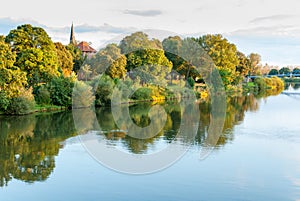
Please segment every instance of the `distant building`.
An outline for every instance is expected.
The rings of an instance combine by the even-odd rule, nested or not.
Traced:
[[[86,42],[82,41],[83,42],[80,42],[77,46],[82,52],[84,56],[90,57],[94,55],[97,51],[93,48]]]
[[[84,41],[83,41],[78,44],[77,43],[75,39],[74,28],[73,24],[72,22],[70,37],[70,44],[71,44],[77,47],[82,51],[83,55],[88,57],[89,58],[93,56],[97,51],[93,48],[90,45],[90,44]]]

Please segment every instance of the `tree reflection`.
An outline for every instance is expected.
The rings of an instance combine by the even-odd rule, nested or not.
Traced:
[[[12,178],[18,179],[26,182],[43,181],[47,179],[55,167],[55,157],[58,153],[61,147],[60,143],[70,137],[76,135],[72,115],[70,112],[65,112],[61,113],[33,115],[14,117],[0,116],[0,128],[1,132],[0,139],[0,186],[7,185]]]

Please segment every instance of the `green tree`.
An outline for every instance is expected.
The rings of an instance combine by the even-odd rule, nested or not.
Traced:
[[[58,58],[58,65],[59,67],[62,71],[64,76],[66,77],[71,75],[73,68],[73,57],[72,55],[62,43],[58,42],[55,43],[55,44],[57,56]]]
[[[36,86],[41,82],[45,82],[50,80],[50,79],[59,75],[58,69],[57,56],[55,46],[51,39],[45,31],[45,30],[39,27],[34,27],[28,24],[17,26],[17,29],[11,30],[5,39],[6,42],[11,45],[12,51],[17,54],[16,65],[23,71],[27,72],[27,76],[28,80],[30,86]]]
[[[245,76],[248,75],[249,72],[251,68],[251,66],[249,58],[246,57],[242,52],[238,51],[237,54],[239,60],[239,64],[236,66],[236,70],[241,76]]]
[[[149,76],[155,78],[165,78],[166,74],[170,72],[172,68],[172,64],[165,55],[160,41],[156,39],[149,39],[147,34],[141,32],[137,32],[125,37],[120,43],[121,53],[126,54],[127,59],[127,63],[126,68],[129,71],[134,69],[138,67],[143,67],[143,70],[137,70],[141,78],[145,77],[149,78]]]
[[[121,53],[124,54],[128,54],[139,49],[162,49],[162,45],[160,41],[156,39],[149,40],[148,35],[142,32],[136,32],[128,36],[127,36],[121,41],[119,47],[120,45]]]
[[[52,104],[59,106],[63,106],[69,108],[72,106],[72,94],[74,85],[74,81],[72,77],[64,78],[66,77],[61,76],[51,80],[51,81],[48,85],[48,89],[50,93],[50,96]]]
[[[300,69],[298,68],[294,68],[292,72],[294,74],[300,74]]]
[[[86,59],[85,55],[84,57],[82,51],[77,47],[72,44],[70,44],[66,46],[66,48],[71,54],[73,58],[73,71],[77,73],[79,71],[83,64]]]
[[[18,58],[15,64],[24,72],[26,72],[27,77],[29,86],[33,86],[35,87],[39,85],[41,83],[49,82],[52,78],[59,76],[59,73],[57,67],[57,57],[53,55],[48,55],[48,52],[44,52],[40,49],[36,48],[28,48],[28,49],[21,51],[23,52],[18,55]]]
[[[284,75],[289,74],[291,73],[291,71],[288,67],[284,67],[279,70],[279,74],[286,74]]]
[[[278,75],[279,73],[280,72],[276,69],[271,69],[269,73],[269,75]]]
[[[223,38],[223,36],[219,34],[215,35],[213,35],[207,34],[209,35],[205,35],[198,38],[194,38],[207,53],[210,56],[218,70],[222,78],[223,82],[225,86],[234,83],[236,76],[236,67],[239,63],[239,59],[237,55],[237,49],[235,45],[231,43],[225,38]]]
[[[121,54],[121,51],[119,47],[115,44],[110,44],[105,47],[105,48],[101,50],[93,57],[87,62],[90,64],[96,75],[102,74],[104,72],[112,78],[123,78],[126,74],[126,68],[127,60],[125,56],[126,55]]]
[[[180,53],[183,49],[185,45],[186,41],[187,40],[183,40],[178,36],[171,36],[163,40],[162,44],[165,52],[166,57],[172,62],[173,66],[173,70],[177,72],[182,75],[192,77],[195,79],[196,77],[200,77],[199,73],[194,66],[193,67],[190,63],[179,56]]]
[[[7,98],[17,97],[20,93],[20,92],[27,84],[26,74],[19,69],[18,67],[14,66],[14,65],[16,58],[16,54],[11,50],[10,46],[6,43],[5,42],[5,38],[2,36],[0,36],[0,88],[2,100],[5,100],[5,96]]]

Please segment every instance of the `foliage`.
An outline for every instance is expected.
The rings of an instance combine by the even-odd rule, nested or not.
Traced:
[[[298,68],[294,68],[292,72],[294,74],[300,74],[300,69]]]
[[[89,107],[93,105],[95,100],[95,96],[93,94],[92,89],[93,88],[81,81],[76,81],[74,86],[73,93],[73,101],[72,99],[73,104],[73,108],[82,108]]]
[[[23,89],[20,96],[12,98],[9,103],[9,104],[5,111],[6,114],[14,114],[19,115],[26,114],[30,113],[34,111],[35,104],[34,97],[32,93],[32,88],[31,88],[27,90]]]
[[[189,85],[189,87],[194,88],[195,84],[195,82],[193,78],[191,77],[190,76],[187,80],[187,81]]]
[[[259,54],[255,53],[251,53],[249,56],[250,63],[251,69],[251,71],[250,71],[252,75],[261,75],[261,64],[260,66],[261,56]]]
[[[289,74],[291,73],[291,70],[289,68],[285,67],[284,67],[279,70],[279,74],[286,74],[284,75]]]
[[[85,55],[84,57],[82,51],[77,47],[72,44],[70,44],[66,46],[66,48],[71,54],[73,58],[73,66],[72,70],[77,73],[80,69],[86,59]]]
[[[69,108],[72,106],[72,94],[74,85],[74,81],[71,77],[65,78],[62,76],[52,79],[50,83],[48,83],[48,89],[50,93],[51,101],[51,103],[55,105],[62,106]]]
[[[186,77],[193,77],[193,79],[196,79],[196,77],[201,77],[201,76],[194,65],[193,67],[189,62],[190,61],[185,61],[184,59],[179,56],[180,52],[188,51],[191,50],[187,45],[187,44],[191,43],[186,40],[187,39],[183,40],[178,36],[173,36],[175,37],[169,37],[163,40],[162,44],[165,51],[165,54],[168,59],[173,63],[173,69],[180,74],[185,76]]]
[[[71,53],[67,49],[64,45],[59,42],[57,42],[53,44],[55,44],[58,61],[58,65],[61,70],[62,70],[63,74],[65,77],[70,76],[73,69],[73,57]]]
[[[51,104],[51,100],[50,93],[46,86],[44,85],[39,86],[36,90],[36,91],[34,95],[36,103],[40,105],[47,105]]]
[[[162,49],[162,45],[160,41],[156,39],[149,40],[148,35],[142,32],[136,32],[128,36],[127,36],[121,41],[119,46],[122,54],[126,54],[127,55],[138,50],[149,49]]]
[[[269,75],[278,75],[279,73],[280,72],[276,69],[271,69],[269,73]]]
[[[258,88],[259,91],[263,92],[267,90],[268,89],[279,91],[282,91],[284,88],[284,81],[277,77],[267,78],[263,78],[259,77],[255,79],[254,82]]]
[[[255,78],[254,82],[257,86],[259,91],[263,91],[266,90],[267,86],[266,82],[265,82],[264,78],[258,77],[259,78]]]
[[[0,36],[0,90],[2,90],[3,96],[7,97],[8,98],[16,97],[20,94],[20,90],[26,86],[27,84],[26,74],[25,73],[20,71],[21,70],[17,67],[13,66],[15,62],[16,58],[16,53],[12,52],[10,46],[3,40],[5,40],[3,36]]]
[[[219,34],[215,35],[211,35],[209,34],[194,39],[207,53],[212,59],[217,68],[220,72],[223,82],[225,86],[231,84],[235,81],[236,75],[236,67],[239,63],[239,60],[237,54],[237,49],[235,45],[231,43],[229,43],[227,39],[223,38],[223,36]]]
[[[91,68],[94,72],[95,75],[99,75],[105,72],[105,74],[109,75],[112,78],[123,78],[126,74],[126,65],[127,63],[126,58],[121,52],[120,48],[115,44],[110,44],[105,47],[105,48],[101,50],[89,60],[88,59],[87,63],[90,64]]]
[[[59,75],[58,69],[57,56],[55,46],[51,39],[45,31],[45,30],[39,27],[34,27],[28,24],[17,26],[17,29],[11,30],[5,39],[6,42],[11,45],[12,49],[17,55],[16,64],[21,70],[26,72],[29,86],[35,86],[42,82],[46,82],[55,77]]]
[[[97,80],[97,84],[94,86],[95,96],[95,106],[100,106],[109,105],[111,102],[111,98],[113,90],[113,89],[115,85],[114,81],[108,76],[107,75],[103,75]]]
[[[245,56],[242,52],[239,51],[238,50],[237,55],[239,62],[237,66],[236,66],[237,78],[234,80],[237,80],[236,83],[240,83],[238,82],[244,77],[249,74],[251,67],[251,63],[250,59]]]
[[[140,88],[135,91],[131,98],[134,100],[151,100],[152,98],[152,90],[150,88],[142,87],[144,88]]]
[[[10,100],[3,91],[0,91],[0,111],[5,111],[7,108],[10,102]]]
[[[49,52],[44,52],[40,49],[36,48],[29,48],[22,51],[22,52],[18,54],[18,58],[16,62],[16,64],[22,71],[26,72],[27,77],[29,86],[36,86],[41,83],[49,82],[52,78],[57,77],[59,74],[57,64],[57,57],[53,55],[49,54]]]

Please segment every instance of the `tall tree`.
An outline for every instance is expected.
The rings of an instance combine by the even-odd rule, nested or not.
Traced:
[[[84,57],[82,52],[79,48],[72,44],[70,44],[66,46],[66,48],[71,54],[73,58],[73,71],[77,73],[79,71],[86,59],[85,55]]]
[[[34,27],[28,24],[17,26],[17,29],[11,30],[5,39],[6,42],[10,44],[12,49],[17,55],[16,61],[16,65],[23,71],[27,72],[27,77],[29,81],[29,86],[35,86],[42,82],[48,81],[54,77],[59,75],[58,69],[57,56],[55,46],[51,39],[45,31],[45,30],[39,27]]]
[[[219,71],[223,81],[224,85],[227,85],[231,84],[235,81],[236,73],[236,67],[239,63],[239,60],[237,54],[237,49],[235,45],[231,43],[225,38],[223,38],[223,36],[219,34],[215,35],[212,35],[208,34],[195,39],[194,40],[198,42],[200,45],[207,53],[211,58]]]
[[[58,65],[62,72],[65,77],[70,76],[72,72],[73,68],[73,57],[72,55],[66,48],[62,43],[58,42],[55,43],[55,44],[57,56],[58,58]]]
[[[142,32],[136,32],[128,36],[127,36],[121,41],[119,47],[120,45],[121,53],[124,54],[128,54],[133,51],[135,51],[139,49],[162,49],[162,45],[160,41],[156,39],[151,39],[151,41],[148,37],[148,35]]]
[[[261,75],[261,67],[260,63],[261,61],[261,56],[259,54],[255,53],[251,53],[249,56],[251,67],[251,74],[254,75]]]
[[[101,50],[93,57],[88,61],[86,62],[90,64],[90,65],[93,71],[98,75],[105,72],[108,75],[112,78],[123,78],[126,74],[126,67],[127,61],[125,55],[121,54],[121,51],[119,47],[115,44],[110,44],[105,47],[105,48]]]
[[[120,43],[121,53],[126,54],[127,59],[127,63],[126,67],[128,71],[134,69],[138,67],[143,67],[142,71],[139,71],[139,75],[144,75],[142,76],[149,77],[145,75],[147,74],[156,77],[164,78],[165,75],[170,72],[172,68],[172,64],[165,55],[160,41],[156,39],[149,39],[147,34],[141,32],[137,32],[125,37]]]
[[[26,73],[21,71],[18,67],[14,66],[15,61],[16,59],[16,55],[11,49],[9,45],[10,44],[5,43],[5,41],[4,36],[0,36],[0,91],[2,94],[2,96],[7,96],[5,97],[10,98],[17,97],[20,93],[20,92],[27,84]]]
[[[291,71],[288,67],[284,67],[279,70],[279,74],[290,74],[291,72]]]

